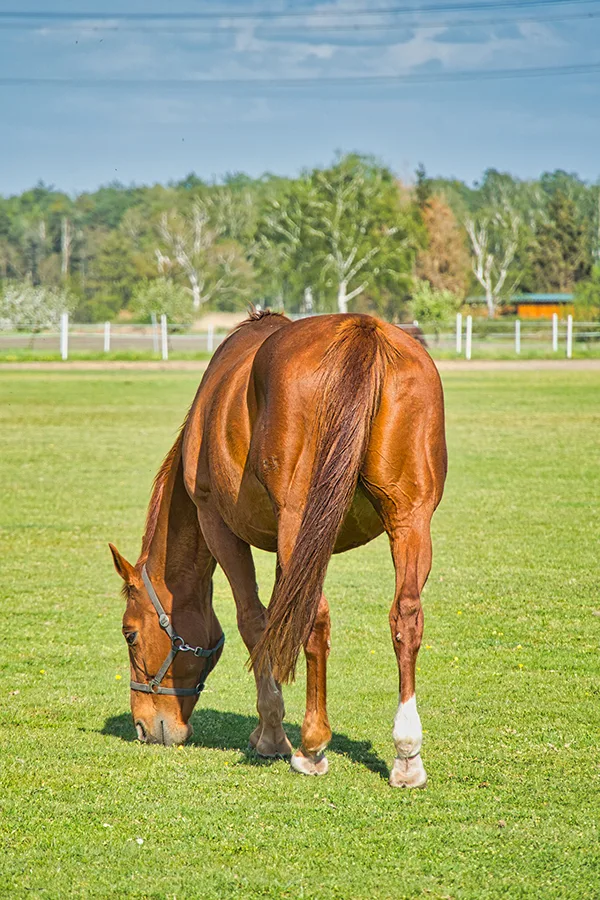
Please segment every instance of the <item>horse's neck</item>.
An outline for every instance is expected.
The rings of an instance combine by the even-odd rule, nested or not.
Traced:
[[[185,487],[183,476],[183,464],[180,440],[162,487],[156,519],[151,537],[148,543],[146,565],[153,579],[162,580],[170,592],[184,602],[197,596],[200,581],[204,578],[204,568],[201,550],[204,544],[199,525],[196,508]]]

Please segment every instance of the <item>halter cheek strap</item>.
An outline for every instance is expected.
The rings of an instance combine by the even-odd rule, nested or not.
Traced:
[[[225,637],[224,632],[215,646],[210,649],[189,646],[176,632],[158,597],[144,564],[142,568],[142,578],[149,596],[158,616],[160,626],[166,633],[171,641],[171,649],[156,675],[147,684],[131,680],[130,685],[131,689],[140,692],[175,696],[198,696],[204,688],[206,680],[215,663],[214,657],[218,650],[224,645]],[[163,687],[161,682],[179,652],[192,652],[197,658],[205,658],[207,661],[198,683],[194,688],[174,688]]]

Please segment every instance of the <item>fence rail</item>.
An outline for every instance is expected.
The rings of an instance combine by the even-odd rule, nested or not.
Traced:
[[[203,330],[189,330],[169,323],[164,316],[152,325],[115,324],[110,322],[88,325],[73,323],[63,314],[59,329],[41,330],[34,328],[0,332],[0,356],[16,352],[22,354],[59,354],[65,360],[71,355],[130,354],[134,355],[159,356],[166,360],[172,354],[195,355],[213,352],[228,334],[226,328],[216,329],[210,326]],[[570,315],[566,321],[517,320],[502,322],[463,316],[458,313],[454,329],[436,330],[424,323],[423,330],[432,355],[474,358],[533,355],[542,355],[571,358],[574,351],[600,353],[600,323],[574,321]]]

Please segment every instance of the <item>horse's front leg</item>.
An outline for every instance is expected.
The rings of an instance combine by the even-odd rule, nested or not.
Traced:
[[[330,623],[329,608],[326,598],[322,594],[313,628],[304,648],[307,668],[306,693],[306,710],[301,731],[302,747],[292,756],[291,763],[293,769],[303,774],[312,775],[324,775],[328,769],[328,764],[324,751],[331,739],[332,734],[328,719],[326,705],[326,669],[330,646]]]
[[[199,517],[201,526],[212,554],[223,570],[230,584],[236,605],[238,630],[250,654],[266,627],[266,610],[259,600],[255,568],[250,546],[233,534],[210,503],[204,502],[199,507]],[[281,687],[268,672],[259,676],[255,675],[257,690],[257,708],[259,723],[250,736],[250,745],[259,755],[267,757],[290,756],[293,750],[282,726],[285,710]]]

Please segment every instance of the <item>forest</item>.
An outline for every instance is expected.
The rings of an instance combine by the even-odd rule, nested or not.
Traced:
[[[429,176],[421,165],[408,185],[372,156],[338,155],[329,168],[308,170],[293,179],[267,174],[255,179],[238,172],[209,183],[192,173],[180,181],[147,186],[112,184],[72,196],[42,182],[21,194],[0,198],[0,328],[52,325],[64,309],[78,322],[113,320],[147,321],[153,314],[166,313],[173,322],[189,323],[208,310],[240,311],[252,303],[296,313],[356,310],[373,312],[392,321],[446,321],[465,304],[477,304],[491,318],[508,309],[514,292],[574,293],[579,318],[600,319],[600,187],[561,170],[528,181],[489,168],[476,184]]]

